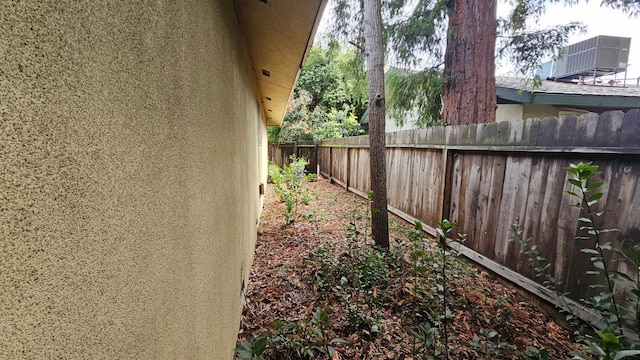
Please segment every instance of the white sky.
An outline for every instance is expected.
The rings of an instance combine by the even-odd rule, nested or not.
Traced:
[[[627,74],[628,79],[640,78],[640,17],[630,17],[621,11],[599,6],[601,1],[591,0],[588,4],[582,3],[572,6],[565,6],[557,3],[548,5],[545,13],[540,20],[540,27],[546,27],[576,21],[580,21],[587,26],[587,33],[573,35],[569,39],[568,44],[574,43],[600,35],[628,37],[632,38],[629,56]],[[330,0],[319,28],[318,34],[326,32],[331,16],[332,9]],[[508,0],[499,0],[498,7],[498,17],[505,17],[509,12]],[[512,68],[507,64],[496,69],[497,74],[502,75],[512,73]],[[625,75],[621,73],[616,76],[620,79]]]

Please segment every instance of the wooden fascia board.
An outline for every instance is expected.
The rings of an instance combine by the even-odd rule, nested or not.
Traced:
[[[531,103],[532,99],[532,94],[527,91],[511,89],[512,88],[496,87],[496,93],[498,98],[518,103]]]
[[[525,104],[538,104],[562,106],[580,106],[618,108],[636,108],[640,107],[640,98],[636,97],[619,96],[611,95],[589,95],[567,94],[558,94],[534,92],[519,90],[508,88],[498,87],[496,90],[498,98],[513,103],[513,102]]]

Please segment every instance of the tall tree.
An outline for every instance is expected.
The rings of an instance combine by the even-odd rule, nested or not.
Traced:
[[[495,66],[495,48],[497,27],[496,12],[496,0],[457,0],[451,2],[446,50],[444,58],[445,74],[444,80],[443,119],[445,125],[451,125],[490,122],[495,121],[496,105]]]
[[[365,60],[366,64],[369,101],[369,128],[371,189],[373,193],[371,203],[372,225],[372,235],[377,246],[383,248],[389,248],[386,175],[385,114],[384,62],[384,46],[382,33],[381,0],[365,0],[364,6]]]

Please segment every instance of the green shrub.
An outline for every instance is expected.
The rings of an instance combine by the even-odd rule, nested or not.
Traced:
[[[272,359],[287,359],[294,360],[315,359],[321,356],[332,358],[335,353],[335,345],[345,343],[343,339],[329,337],[329,330],[331,326],[331,321],[328,313],[325,309],[317,307],[312,313],[312,317],[308,321],[286,322],[276,320],[273,324],[277,332],[276,334],[263,333],[249,341],[237,346],[235,351],[241,359],[261,360],[265,358]]]
[[[285,220],[288,224],[294,223],[298,218],[297,209],[300,204],[307,204],[313,200],[313,196],[310,191],[306,188],[307,178],[305,175],[305,168],[308,163],[305,158],[298,158],[292,154],[290,164],[286,164],[281,168],[274,164],[270,164],[268,173],[270,181],[274,183],[274,190],[277,198],[285,204],[284,214]]]

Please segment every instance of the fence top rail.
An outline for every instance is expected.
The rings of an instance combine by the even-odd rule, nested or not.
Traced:
[[[417,144],[387,144],[387,149],[400,149],[451,150],[463,151],[486,152],[501,152],[524,153],[555,153],[578,154],[626,155],[640,155],[640,146],[623,148],[621,147],[554,147],[532,146],[521,146],[499,145],[494,146],[472,145],[439,145]],[[367,149],[369,145],[322,145],[321,148]]]
[[[300,147],[314,147],[318,146],[318,144],[307,142],[299,142],[285,143],[269,142],[270,145],[278,147],[278,146],[285,147],[291,147],[295,146]]]
[[[425,147],[432,146],[467,148],[471,150],[480,147],[497,151],[533,151],[538,148],[546,149],[538,151],[549,151],[597,153],[627,153],[638,154],[640,146],[640,109],[634,109],[625,113],[621,111],[612,111],[601,114],[589,113],[578,117],[571,115],[545,118],[453,126],[443,126],[401,131],[387,134],[386,142],[389,147]],[[319,145],[323,147],[360,147],[365,148],[369,146],[369,138],[365,135],[353,137],[325,140]]]

